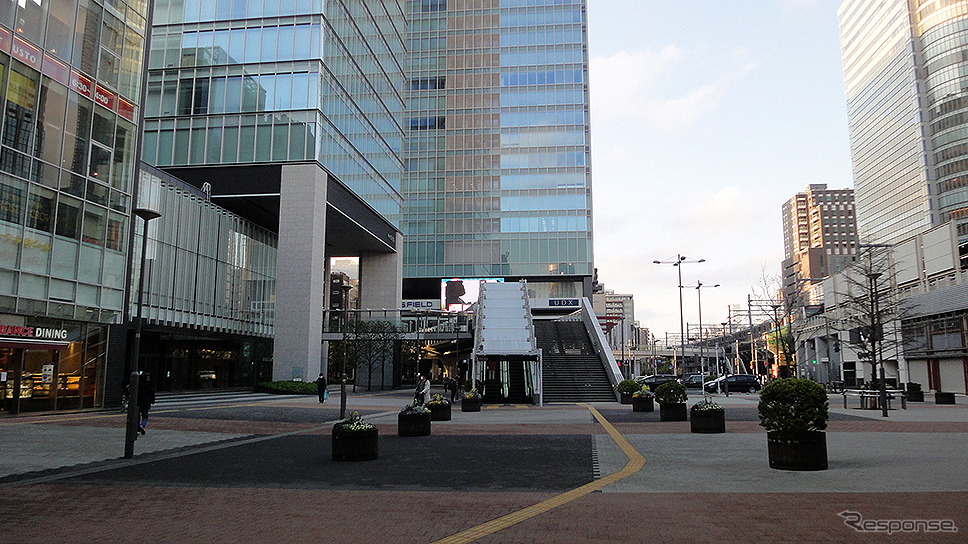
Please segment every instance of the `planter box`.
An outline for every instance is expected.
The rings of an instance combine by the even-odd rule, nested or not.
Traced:
[[[924,402],[924,392],[919,390],[920,391],[908,391],[906,394],[906,400],[909,402]]]
[[[622,405],[632,404],[633,396],[632,398],[632,393],[620,393],[620,401]]]
[[[798,433],[790,433],[778,431],[769,431],[767,435],[768,441],[769,464],[771,468],[782,470],[790,470],[805,471],[824,470],[828,469],[826,441],[825,433],[821,431],[809,431]]]
[[[724,410],[707,410],[703,411],[690,411],[690,424],[691,432],[696,433],[725,433],[725,414]]]
[[[660,421],[687,421],[687,407],[686,403],[681,403],[661,404],[660,402]]]
[[[398,414],[398,436],[427,436],[431,434],[431,422],[432,418],[430,413],[424,414]]]
[[[467,398],[463,398],[461,405],[461,412],[481,412],[481,397],[469,399]]]
[[[332,431],[332,457],[334,461],[358,461],[375,460],[378,456],[378,428],[361,431],[346,431],[337,426]]]
[[[955,404],[955,394],[952,392],[941,392],[939,391],[935,393],[935,400],[936,404]]]
[[[639,397],[633,397],[632,404],[633,412],[654,412],[654,397],[650,396],[641,396]]]
[[[429,403],[425,405],[431,410],[431,419],[434,421],[451,421],[452,408],[450,404],[431,404]]]

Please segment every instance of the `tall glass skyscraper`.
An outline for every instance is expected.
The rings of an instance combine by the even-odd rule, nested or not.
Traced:
[[[401,227],[406,236],[404,246],[404,298],[432,299],[445,278],[527,278],[534,298],[589,297],[592,272],[592,231],[588,97],[587,21],[585,0],[409,0],[410,31],[406,166],[402,191],[405,196]]]
[[[198,187],[210,188],[213,201],[279,234],[274,299],[259,303],[274,308],[275,336],[273,370],[275,379],[307,379],[320,370],[321,327],[330,257],[359,256],[361,260],[361,304],[372,308],[399,306],[401,236],[398,227],[401,205],[400,187],[403,164],[405,60],[407,23],[403,0],[156,0],[145,113],[144,160]]]
[[[968,240],[968,91],[968,52],[968,0],[845,0],[839,11],[854,174],[858,230],[862,241],[895,242],[950,220],[956,221],[960,241]]]

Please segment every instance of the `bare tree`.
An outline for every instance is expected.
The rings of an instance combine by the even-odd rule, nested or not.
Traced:
[[[790,376],[796,376],[796,361],[797,347],[804,330],[801,317],[808,302],[804,286],[807,279],[796,277],[792,285],[784,288],[781,276],[776,274],[769,274],[764,266],[759,282],[753,289],[755,298],[749,300],[751,313],[757,310],[773,322],[773,331],[767,342],[773,345],[778,364],[782,365],[787,369],[783,372]]]
[[[913,308],[902,303],[893,287],[896,283],[889,251],[871,248],[859,258],[857,263],[842,274],[844,286],[838,290],[838,318],[835,322],[835,329],[848,332],[848,342],[857,352],[862,361],[870,365],[870,376],[877,377],[878,366],[884,361],[883,353],[893,351],[899,354],[903,348],[903,341],[900,335],[884,334],[885,327],[892,328],[899,326],[900,322],[913,314]]]

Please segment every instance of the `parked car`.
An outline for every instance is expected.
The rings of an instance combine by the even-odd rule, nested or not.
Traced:
[[[721,377],[705,383],[704,388],[707,392],[723,391],[722,383],[725,378],[729,392],[744,393],[755,393],[761,389],[761,385],[757,377],[749,374],[735,374],[724,377]]]
[[[704,382],[705,375],[701,374],[689,374],[682,382],[683,385],[688,388],[701,388]]]
[[[656,387],[665,383],[672,382],[681,382],[677,375],[669,374],[655,374],[657,375],[635,377],[635,381],[640,385],[648,385],[651,391],[655,391]]]

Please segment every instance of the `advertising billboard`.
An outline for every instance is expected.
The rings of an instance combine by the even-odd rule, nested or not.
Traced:
[[[480,290],[480,285],[487,282],[498,283],[503,282],[504,278],[452,278],[452,279],[441,279],[441,294],[442,308],[446,311],[463,311],[469,309],[471,305],[478,301]]]

